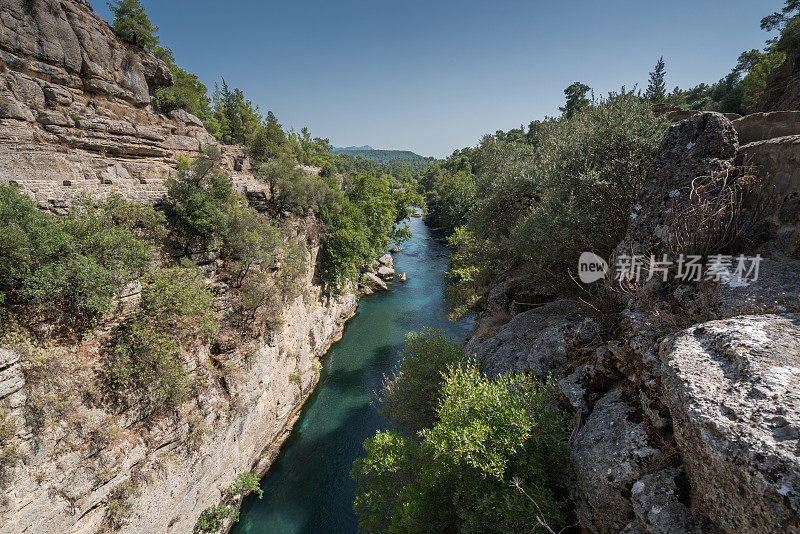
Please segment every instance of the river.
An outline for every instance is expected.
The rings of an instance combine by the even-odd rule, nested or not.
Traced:
[[[392,282],[390,291],[362,297],[356,315],[346,325],[342,340],[333,346],[325,356],[319,382],[276,460],[262,481],[263,499],[249,496],[243,504],[239,522],[232,531],[237,534],[357,533],[357,519],[352,508],[355,486],[349,475],[353,461],[364,453],[363,442],[378,430],[390,427],[389,423],[378,414],[373,402],[384,375],[389,373],[397,362],[407,333],[427,327],[439,328],[460,342],[473,326],[472,321],[450,322],[444,315],[443,275],[446,265],[446,247],[430,238],[432,233],[417,217],[410,221],[413,237],[403,245],[404,251],[394,254],[396,273],[406,272],[409,278],[407,283]]]

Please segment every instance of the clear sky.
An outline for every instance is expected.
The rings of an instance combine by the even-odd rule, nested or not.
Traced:
[[[272,110],[284,126],[308,126],[314,135],[328,137],[335,146],[368,145],[378,148],[409,149],[424,155],[445,156],[457,148],[475,144],[483,133],[505,130],[557,112],[563,101],[563,88],[577,80],[588,84],[601,94],[624,85],[646,87],[648,74],[661,54],[666,59],[668,88],[714,82],[729,72],[741,51],[763,47],[767,34],[759,29],[759,19],[781,7],[783,0],[547,0],[424,0],[328,0],[143,0],[151,19],[160,29],[161,41],[173,49],[177,64],[194,73],[211,89],[222,74],[230,86],[240,87],[263,111]],[[91,0],[94,9],[107,20],[112,19],[105,0]]]

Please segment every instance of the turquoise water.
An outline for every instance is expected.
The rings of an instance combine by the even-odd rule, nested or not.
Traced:
[[[413,237],[404,245],[404,251],[394,255],[396,272],[406,272],[409,277],[408,283],[393,282],[391,291],[363,297],[356,315],[346,326],[342,340],[331,348],[324,360],[320,381],[277,459],[262,481],[263,499],[251,497],[244,501],[238,525],[233,529],[236,534],[357,533],[357,519],[352,509],[355,486],[349,475],[353,460],[363,454],[363,442],[379,429],[389,428],[389,423],[379,416],[372,402],[384,375],[390,372],[397,361],[407,333],[428,326],[442,329],[450,336],[460,341],[472,327],[471,321],[451,322],[444,315],[442,283],[446,260],[437,256],[447,252],[443,244],[427,239],[432,234],[419,218],[411,218]]]

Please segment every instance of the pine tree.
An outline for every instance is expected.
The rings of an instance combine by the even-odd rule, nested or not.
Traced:
[[[662,55],[656,64],[655,70],[649,73],[649,83],[644,96],[651,102],[659,102],[663,101],[666,95],[665,86],[665,73],[666,75],[665,63]]]

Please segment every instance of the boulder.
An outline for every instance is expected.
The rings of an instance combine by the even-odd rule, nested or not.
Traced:
[[[594,336],[599,333],[599,325],[590,320],[584,325],[586,313],[578,303],[566,301],[557,301],[517,315],[492,335],[475,335],[464,345],[466,355],[476,357],[487,374],[494,376],[502,372],[511,371],[520,373],[529,371],[541,378],[546,378],[551,374],[557,378],[562,376],[568,363],[568,349],[574,343],[589,343]],[[584,333],[579,335],[582,326]]]
[[[43,125],[51,125],[65,127],[70,127],[74,126],[74,120],[61,111],[45,110],[38,113],[37,121]]]
[[[363,283],[368,287],[373,290],[385,291],[388,290],[388,286],[386,284],[383,280],[373,273],[363,273],[362,277]]]
[[[399,275],[398,280],[401,282],[406,282],[407,280],[407,276],[405,272],[403,272]]]
[[[379,277],[385,280],[390,280],[394,278],[395,272],[393,268],[383,265],[378,268],[377,273]]]
[[[397,246],[390,249],[391,254],[392,253],[398,253],[403,251],[404,249],[401,247]]]
[[[685,463],[695,502],[722,530],[729,532],[800,532],[800,368],[800,314],[744,316],[696,325],[663,341],[659,347],[662,369],[663,396],[671,414],[675,437]]]
[[[671,468],[652,474],[646,475],[633,485],[631,491],[631,499],[640,531],[647,534],[670,534],[674,533],[691,534],[709,534],[717,531],[709,519],[690,509],[685,503],[689,502],[689,489],[685,479],[685,474],[678,468]]]
[[[169,113],[170,118],[181,124],[186,124],[192,126],[203,127],[203,123],[199,118],[192,114],[182,109],[177,109],[179,110],[174,110]]]
[[[596,533],[617,533],[629,524],[634,517],[634,509],[630,499],[632,486],[645,475],[649,463],[660,452],[649,445],[647,435],[644,429],[642,414],[637,409],[633,400],[621,389],[614,389],[597,402],[592,413],[571,444],[569,488],[576,505],[576,512],[581,524]]]
[[[46,84],[43,89],[44,95],[47,102],[51,106],[55,105],[68,106],[72,104],[74,99],[72,92],[61,86],[50,84]]]
[[[391,267],[393,264],[393,259],[391,255],[387,253],[382,256],[378,258],[378,262],[382,265]]]
[[[680,210],[688,203],[688,189],[695,178],[716,173],[732,166],[732,162],[738,148],[737,134],[729,120],[719,113],[705,112],[693,116],[670,127],[653,159],[645,182],[637,195],[626,237],[616,250],[615,256],[638,254],[659,254],[668,251],[667,241],[673,213]]]

